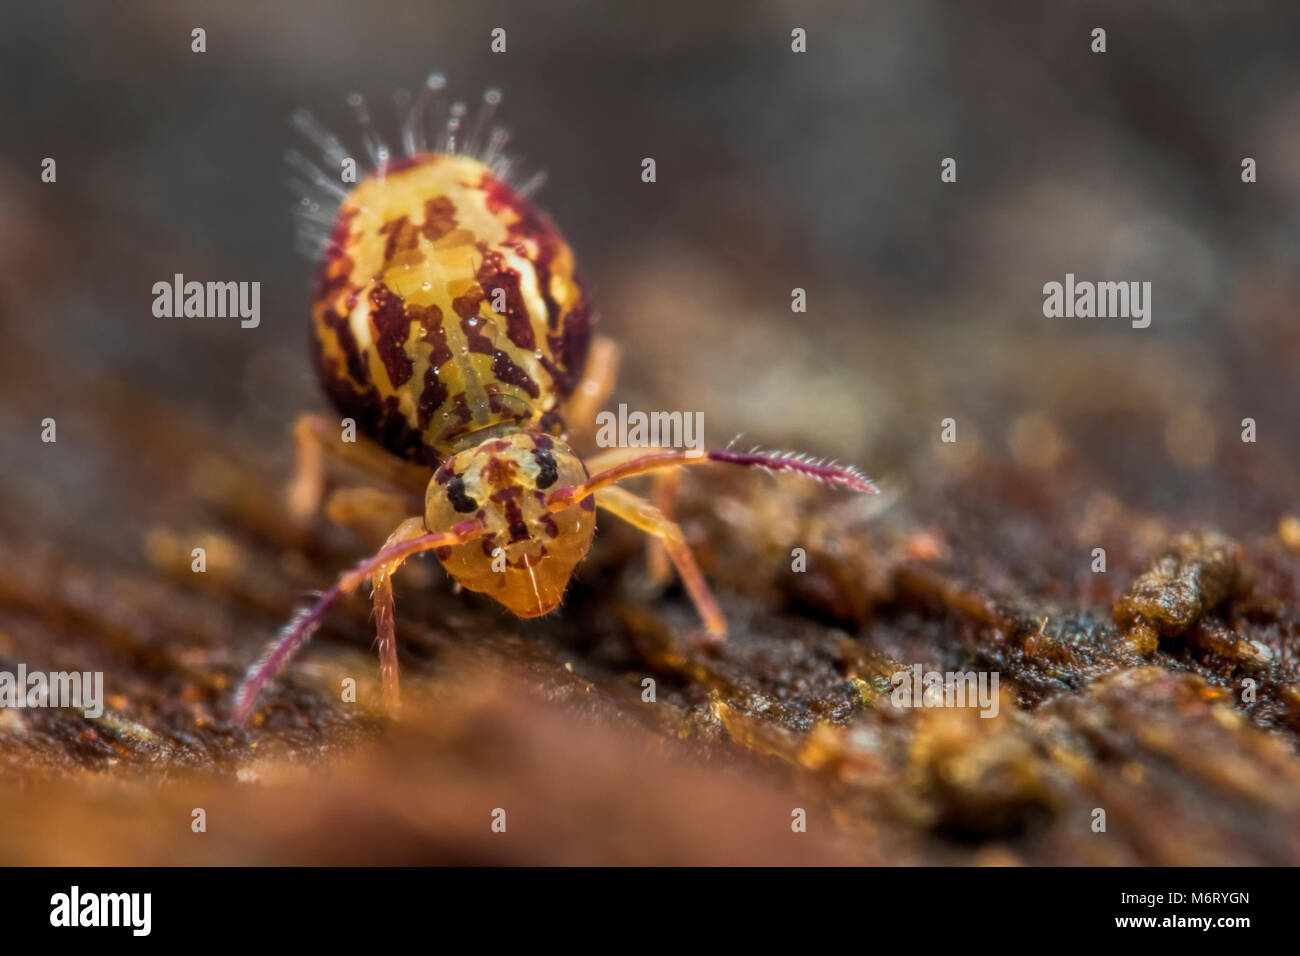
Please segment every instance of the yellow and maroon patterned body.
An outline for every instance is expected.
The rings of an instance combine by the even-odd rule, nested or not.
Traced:
[[[511,165],[499,155],[506,134],[492,131],[480,161],[453,148],[464,107],[454,106],[440,144],[425,152],[424,109],[444,83],[435,73],[403,121],[404,157],[390,161],[387,147],[376,141],[361,97],[352,97],[378,170],[346,194],[324,171],[292,150],[287,158],[300,175],[300,236],[322,255],[311,319],[318,370],[335,407],[380,447],[422,466],[394,483],[425,488],[424,514],[403,519],[380,551],[348,573],[291,623],[249,671],[236,696],[235,717],[247,720],[260,690],[318,626],[331,603],[368,580],[372,586],[385,702],[397,703],[397,658],[391,576],[406,558],[431,550],[460,585],[490,595],[519,617],[537,617],[558,607],[574,569],[591,548],[598,506],[654,536],[670,558],[709,632],[720,640],[726,625],[679,527],[655,505],[614,485],[629,477],[714,462],[786,472],[868,493],[876,490],[857,470],[792,455],[752,452],[647,449],[628,458],[619,448],[591,460],[594,475],[566,442],[564,413],[590,419],[611,384],[617,351],[604,342],[586,369],[592,322],[570,249],[551,221],[497,175]],[[321,456],[329,426],[317,428],[308,416],[299,426],[299,474],[289,500],[298,514],[311,515],[319,504],[324,478]],[[350,160],[340,142],[303,113],[293,123],[340,169]],[[368,444],[343,457],[393,481],[392,460]],[[466,138],[474,144],[500,94],[488,91],[483,113]],[[342,199],[333,225],[320,200]],[[581,401],[568,401],[582,378]]]
[[[321,264],[311,319],[320,375],[335,406],[365,433],[396,454],[431,466],[497,432],[527,429],[558,436],[564,429],[559,407],[580,377],[588,350],[591,321],[570,248],[548,218],[476,160],[467,156],[424,153],[388,164],[360,184],[343,201]]]

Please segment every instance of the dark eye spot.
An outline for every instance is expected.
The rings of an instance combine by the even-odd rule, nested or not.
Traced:
[[[447,484],[447,496],[455,511],[462,513],[471,513],[478,510],[478,503],[465,493],[463,477],[455,476]]]
[[[554,484],[558,477],[557,464],[551,451],[543,448],[535,448],[532,453],[540,469],[536,482],[536,487],[543,490]]]

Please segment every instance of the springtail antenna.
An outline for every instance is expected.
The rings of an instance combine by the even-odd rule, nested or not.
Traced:
[[[809,479],[863,493],[876,494],[878,490],[872,482],[854,468],[812,459],[802,454],[757,451],[739,452],[727,449],[705,451],[681,450],[658,452],[624,462],[596,474],[580,485],[557,489],[547,499],[548,509],[553,512],[564,510],[603,488],[630,477],[662,469],[719,462],[760,468],[770,472],[793,473]]]
[[[409,539],[384,548],[346,573],[309,608],[296,615],[262,656],[248,671],[236,694],[234,719],[238,723],[246,723],[261,690],[280,670],[299,647],[305,643],[320,624],[326,612],[340,597],[353,591],[363,582],[390,564],[393,570],[407,558],[417,553],[474,540],[482,534],[484,528],[480,521],[470,520],[457,525],[447,532],[432,533]]]

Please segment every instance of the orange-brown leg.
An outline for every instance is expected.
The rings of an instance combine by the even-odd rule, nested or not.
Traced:
[[[676,493],[680,482],[680,468],[667,468],[653,473],[650,497],[657,508],[667,517],[671,519],[675,506]],[[649,455],[662,454],[667,450],[656,446],[635,446],[609,449],[587,460],[588,472],[594,475],[614,466]],[[672,575],[669,555],[659,539],[652,537],[647,540],[647,571],[651,582],[659,586],[667,585]]]
[[[718,637],[725,635],[726,627],[725,620],[712,595],[679,527],[650,502],[621,488],[609,486],[594,492],[597,505],[648,534],[663,544],[709,633]]]
[[[864,493],[877,494],[875,486],[855,468],[810,460],[805,456],[754,451],[738,452],[729,449],[668,451],[639,449],[618,449],[592,460],[588,467],[592,477],[580,485],[562,487],[547,495],[546,508],[553,513],[567,509],[593,495],[598,505],[662,541],[709,630],[719,635],[725,632],[725,623],[684,540],[680,528],[651,503],[616,487],[617,482],[639,475],[713,463],[723,463],[791,474]]]
[[[620,360],[620,350],[612,339],[598,335],[592,342],[583,377],[568,400],[564,410],[564,416],[568,429],[568,437],[571,442],[583,442],[595,433],[595,417],[614,389]]]
[[[375,569],[371,577],[380,664],[382,695],[385,710],[395,714],[400,705],[400,692],[395,632],[394,604],[391,577],[408,555],[404,555]],[[389,537],[384,547],[384,551],[427,534],[422,518],[408,518]]]
[[[291,515],[299,520],[307,520],[315,514],[323,498],[325,483],[325,460],[326,453],[390,484],[417,493],[423,493],[428,483],[429,470],[396,457],[375,442],[360,436],[353,442],[342,441],[342,424],[322,414],[308,414],[300,417],[294,427],[297,462],[294,478],[287,491],[287,503]]]
[[[565,411],[571,441],[580,442],[595,434],[595,417],[615,387],[620,359],[620,349],[612,339],[598,335],[593,341],[583,379],[576,388]],[[647,541],[647,563],[650,580],[660,586],[672,579],[669,558],[662,544],[653,537]],[[671,515],[678,484],[678,474],[673,471],[656,475],[652,492],[653,500],[664,513]],[[649,448],[620,448],[593,456],[588,462],[589,472],[595,473],[614,464],[658,450]]]
[[[234,717],[237,722],[244,722],[251,713],[261,690],[317,628],[330,606],[343,595],[352,592],[366,580],[370,580],[375,591],[375,609],[379,624],[379,641],[385,702],[397,700],[397,670],[391,584],[389,579],[403,561],[414,554],[475,540],[483,533],[483,525],[476,520],[466,521],[445,532],[426,533],[422,517],[412,517],[403,522],[391,536],[383,549],[345,574],[308,609],[296,616],[251,668],[236,693]]]
[[[395,491],[366,487],[350,487],[333,491],[327,502],[325,512],[331,522],[351,529],[365,540],[383,540],[389,530],[395,527],[411,514],[423,509],[419,497],[403,491]]]
[[[673,520],[677,493],[680,481],[681,469],[667,469],[653,474],[650,498],[655,506],[667,520]],[[664,586],[671,580],[672,572],[669,555],[663,543],[651,536],[647,541],[647,569],[650,580],[657,585]]]

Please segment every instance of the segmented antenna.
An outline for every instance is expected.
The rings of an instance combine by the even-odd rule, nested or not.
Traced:
[[[709,460],[759,468],[772,473],[782,472],[795,474],[822,483],[868,494],[877,494],[878,490],[872,482],[853,465],[839,465],[836,461],[813,457],[804,453],[771,451],[764,451],[756,447],[747,452],[737,452],[729,449],[708,451],[707,456]]]
[[[604,488],[631,477],[670,468],[702,465],[713,462],[760,468],[767,471],[788,473],[860,493],[877,494],[878,490],[868,478],[855,468],[792,452],[765,452],[756,448],[748,452],[737,452],[728,448],[704,451],[688,450],[658,451],[614,465],[591,476],[580,485],[563,487],[547,495],[547,510],[554,512],[566,509]]]
[[[342,596],[351,592],[387,565],[395,567],[411,555],[476,539],[483,531],[483,525],[475,519],[456,524],[449,532],[431,533],[390,544],[342,575],[331,588],[320,594],[313,605],[295,615],[265,652],[248,670],[235,696],[235,721],[242,724],[250,715],[260,692],[284,666],[290,658],[316,631],[329,608]]]

